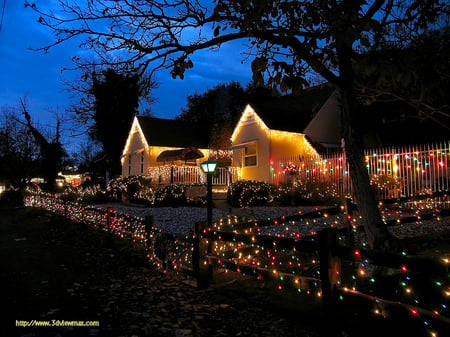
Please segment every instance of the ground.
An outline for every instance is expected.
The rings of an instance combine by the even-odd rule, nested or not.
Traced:
[[[172,272],[163,273],[150,265],[144,256],[144,252],[124,241],[80,224],[69,223],[62,218],[39,210],[0,206],[0,291],[2,310],[0,336],[209,336],[375,336],[379,335],[390,336],[419,331],[414,321],[406,324],[401,321],[375,320],[365,315],[363,310],[364,304],[353,302],[330,315],[325,315],[318,299],[303,297],[288,290],[280,293],[273,284],[261,283],[246,277],[231,278],[223,276],[218,278],[209,290],[197,290],[193,279]],[[404,242],[418,251],[425,250],[427,254],[449,252],[450,234],[446,233],[422,240]],[[97,321],[100,326],[86,327],[27,327],[15,326],[33,320],[60,323],[64,321]]]

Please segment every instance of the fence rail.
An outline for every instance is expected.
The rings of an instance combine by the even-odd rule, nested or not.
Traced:
[[[161,165],[163,166],[148,167],[148,173],[155,185],[162,185],[192,183],[206,184],[206,175],[199,166],[187,166]],[[234,167],[224,168],[226,167],[217,167],[212,180],[212,185],[230,185],[233,181],[238,180],[239,176],[238,168]]]
[[[377,197],[380,200],[392,198],[407,197],[449,190],[450,186],[450,141],[438,143],[414,146],[392,147],[365,150],[364,154],[366,166]],[[287,184],[293,183],[305,185],[309,183],[322,184],[326,185],[328,190],[340,197],[352,196],[351,178],[349,172],[349,168],[344,153],[337,153],[319,158],[310,158],[286,157],[274,160],[273,169],[273,184]]]
[[[43,208],[54,213],[60,214],[74,221],[84,222],[121,237],[132,241],[147,248],[149,258],[162,268],[181,270],[191,270],[197,278],[199,287],[207,287],[215,266],[263,278],[276,278],[279,282],[279,289],[289,286],[321,298],[326,309],[335,306],[337,300],[349,295],[362,297],[373,302],[374,314],[382,316],[393,307],[400,308],[416,319],[422,319],[425,327],[430,333],[450,327],[450,286],[448,276],[448,260],[439,261],[410,256],[406,254],[390,254],[355,248],[339,244],[341,236],[350,234],[347,229],[328,228],[311,235],[300,237],[286,237],[275,235],[259,235],[260,231],[263,227],[283,225],[328,215],[339,211],[340,207],[319,210],[308,213],[273,219],[234,224],[229,222],[219,223],[210,228],[197,223],[194,237],[177,237],[163,232],[155,227],[151,218],[144,219],[116,212],[111,208],[106,210],[89,208],[75,203],[66,202],[54,197],[43,195],[25,197],[25,206]],[[380,280],[368,275],[372,264],[392,268],[398,288],[391,293],[392,297],[384,297],[378,292],[384,290]],[[413,289],[417,277],[420,285],[426,284],[426,289]],[[347,261],[346,268],[341,268],[342,261]],[[433,293],[433,302],[428,296]]]

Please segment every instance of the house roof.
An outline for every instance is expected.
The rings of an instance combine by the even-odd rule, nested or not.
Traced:
[[[166,150],[161,152],[157,158],[158,163],[159,162],[171,161],[182,160],[186,161],[189,160],[193,160],[205,157],[201,151],[194,147],[186,147],[188,148],[173,150]]]
[[[250,101],[249,103],[258,115],[270,129],[293,132],[302,133],[305,128],[314,116],[324,104],[334,91],[334,87],[328,84],[321,85],[305,89],[303,93],[299,95],[288,95],[274,98],[270,97],[263,101],[254,102]]]
[[[191,123],[187,123],[182,121],[145,116],[138,116],[137,119],[147,141],[150,146],[185,147],[191,146],[204,149],[208,148],[208,134],[207,130],[201,130]]]
[[[332,147],[341,144],[342,133],[341,132],[342,128],[341,121],[340,110],[338,106],[338,95],[335,90],[327,99],[314,117],[305,128],[303,132],[305,134],[315,143],[319,143],[327,147]]]

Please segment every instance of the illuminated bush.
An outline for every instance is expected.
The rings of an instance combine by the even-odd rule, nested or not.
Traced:
[[[315,204],[334,204],[339,198],[339,194],[337,190],[337,186],[328,182],[324,181],[304,181],[298,180],[295,187],[294,198],[294,202],[296,205]]]
[[[263,182],[255,181],[244,180],[240,180],[235,182],[229,187],[227,196],[227,200],[230,205],[234,207],[262,206],[266,206],[271,204],[275,199],[279,197],[279,193],[278,188],[274,185]]]
[[[120,177],[112,180],[108,183],[107,192],[113,200],[122,201],[127,201],[133,203],[143,203],[149,205],[153,205],[155,198],[155,194],[153,190],[150,185],[152,180],[146,176],[142,176],[137,176]]]
[[[80,203],[85,204],[97,204],[109,202],[113,199],[98,185],[91,185],[84,187],[81,186],[75,187],[68,185],[62,193],[58,195],[61,200]]]
[[[315,182],[317,181],[304,182],[298,181],[293,194],[292,185],[281,186],[279,187],[271,184],[255,181],[241,180],[232,184],[228,190],[227,200],[230,205],[234,207],[264,206],[277,205],[285,206],[298,205],[325,204],[334,204],[338,198],[337,187],[326,182]]]

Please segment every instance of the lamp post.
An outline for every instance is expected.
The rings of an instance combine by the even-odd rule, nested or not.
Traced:
[[[212,175],[213,175],[216,168],[217,163],[213,161],[209,160],[207,160],[200,165],[202,169],[206,175],[207,179],[207,222],[208,228],[210,228],[212,223]]]

